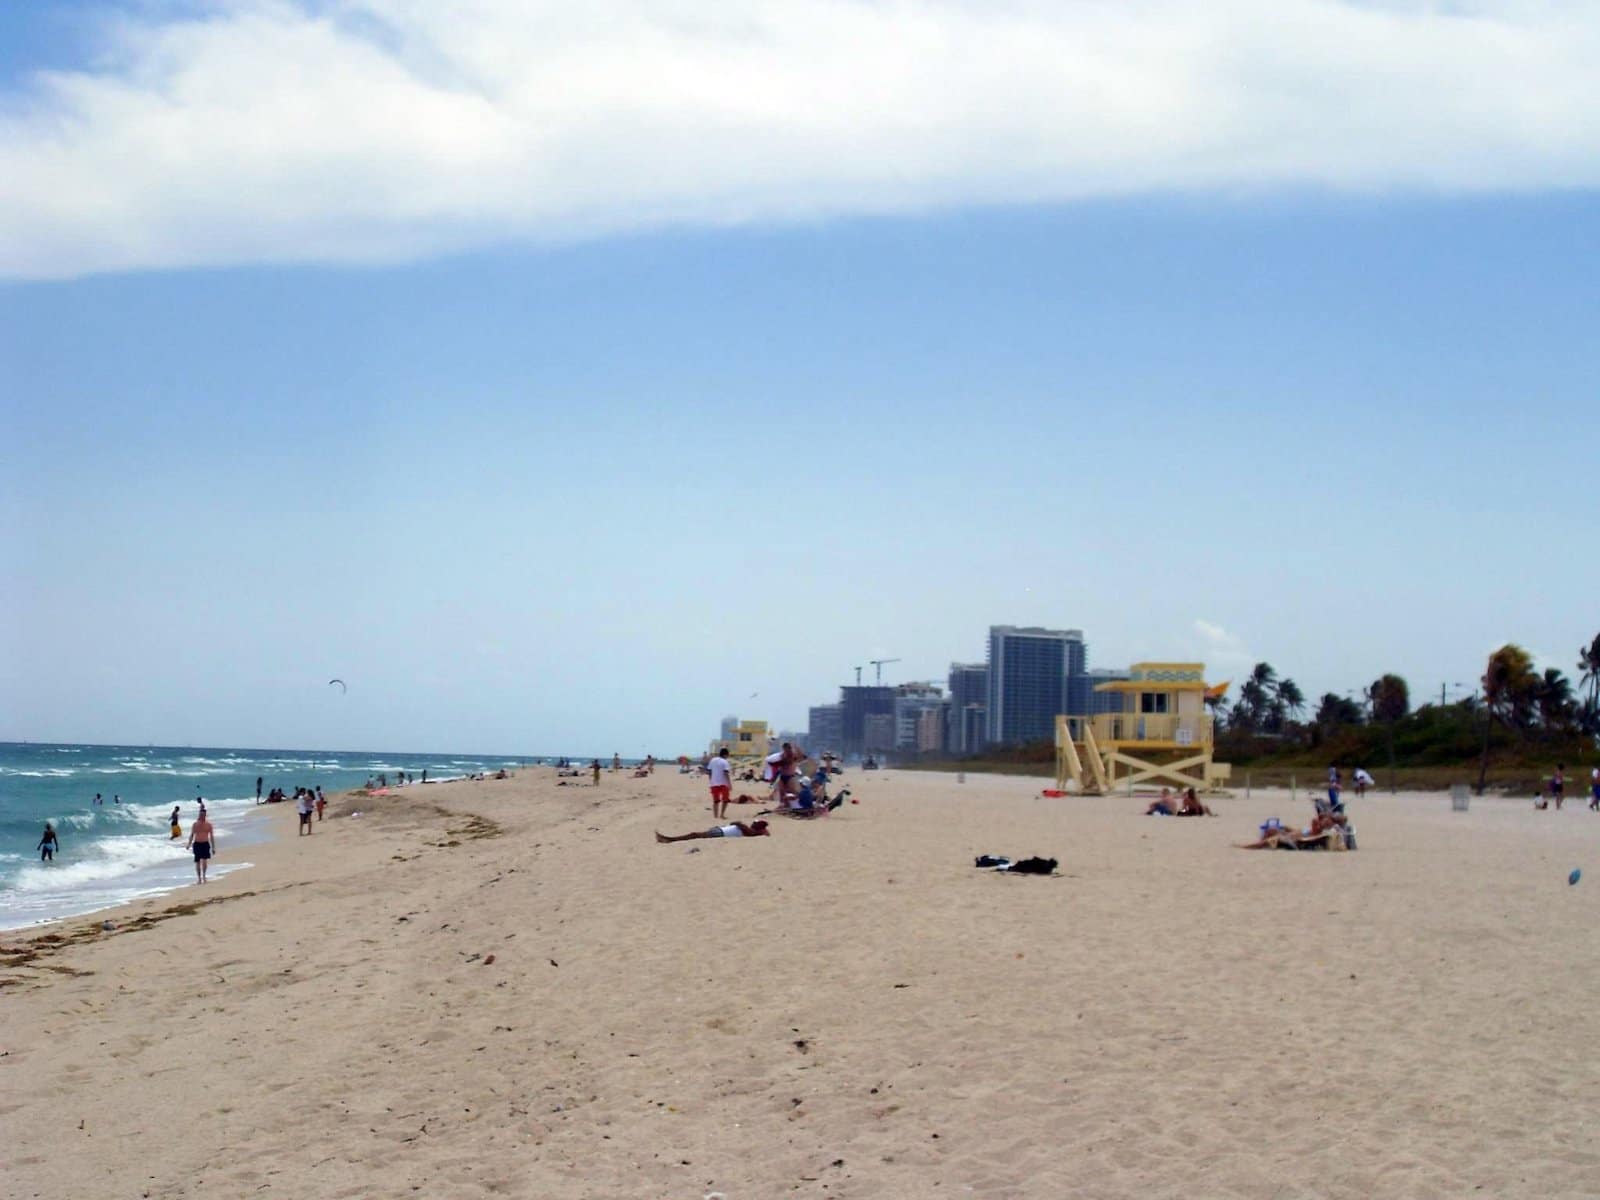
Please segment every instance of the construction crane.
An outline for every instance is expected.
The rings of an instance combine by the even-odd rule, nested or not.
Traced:
[[[899,658],[888,658],[879,660],[869,660],[870,663],[876,667],[876,675],[875,684],[881,686],[882,674],[882,666],[888,664],[903,661]]]
[[[864,667],[860,666],[855,666],[854,669],[856,677],[856,685],[858,688],[861,684],[861,673]]]

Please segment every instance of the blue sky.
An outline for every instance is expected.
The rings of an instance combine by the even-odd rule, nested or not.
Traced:
[[[1566,184],[1348,187],[1314,177],[1215,187],[1174,184],[1042,197],[978,182],[957,198],[858,196],[785,213],[647,215],[580,231],[529,213],[455,213],[443,246],[432,218],[392,214],[364,183],[334,216],[319,202],[279,243],[230,227],[223,183],[201,261],[167,247],[188,195],[133,195],[114,233],[73,234],[83,203],[0,191],[0,394],[5,416],[0,738],[527,752],[672,752],[699,747],[733,711],[796,726],[867,658],[897,656],[893,679],[941,677],[950,660],[980,658],[990,622],[1084,628],[1094,666],[1147,657],[1205,657],[1223,678],[1264,657],[1312,693],[1356,687],[1395,669],[1420,693],[1477,676],[1489,648],[1515,638],[1567,671],[1600,624],[1592,513],[1600,199],[1577,167]],[[0,161],[36,142],[43,103],[27,64],[69,62],[87,43],[33,26],[0,57],[15,119],[0,128]],[[290,232],[365,238],[364,261],[298,250]],[[82,58],[88,77],[143,75]],[[61,157],[96,162],[93,138]],[[179,19],[156,5],[157,34]]]

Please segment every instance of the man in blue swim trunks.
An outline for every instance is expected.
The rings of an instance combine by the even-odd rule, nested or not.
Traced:
[[[215,834],[214,829],[203,808],[191,826],[188,846],[193,852],[198,883],[205,884],[208,867],[215,845]]]

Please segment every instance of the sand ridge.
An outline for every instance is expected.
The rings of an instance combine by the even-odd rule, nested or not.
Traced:
[[[703,784],[672,772],[561,788],[547,768],[502,780],[408,788],[389,797],[341,796],[313,838],[297,839],[287,811],[274,845],[248,848],[257,867],[143,906],[56,927],[48,956],[11,967],[1,957],[6,1195],[28,1196],[781,1196],[1576,1196],[1600,1193],[1593,1107],[1600,1061],[1582,1048],[1582,1012],[1597,988],[1594,887],[1566,885],[1567,871],[1600,858],[1600,816],[1485,800],[1456,815],[1442,796],[1372,796],[1354,807],[1362,849],[1351,855],[1233,851],[1265,817],[1304,818],[1281,792],[1218,800],[1219,820],[1142,818],[1137,798],[1042,799],[1038,779],[850,772],[856,804],[818,822],[778,821],[772,839],[655,845],[651,835],[711,825]],[[1056,878],[1008,878],[971,867],[977,853],[1059,857]]]

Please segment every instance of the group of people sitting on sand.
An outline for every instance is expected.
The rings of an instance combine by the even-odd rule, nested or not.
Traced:
[[[1336,778],[1331,776],[1327,800],[1317,795],[1312,798],[1316,811],[1309,826],[1300,830],[1283,824],[1275,817],[1260,825],[1258,840],[1237,846],[1242,849],[1325,850],[1352,850],[1356,848],[1354,828],[1350,826]],[[1219,815],[1199,799],[1195,788],[1190,786],[1175,794],[1171,789],[1163,787],[1159,796],[1145,809],[1145,815],[1185,817],[1214,816]]]
[[[1191,785],[1175,796],[1169,788],[1163,787],[1158,798],[1149,805],[1145,811],[1145,815],[1171,816],[1184,817],[1215,816],[1219,815],[1199,800],[1195,788]]]
[[[1303,851],[1310,850],[1354,850],[1356,846],[1354,830],[1349,824],[1347,815],[1343,812],[1325,811],[1315,815],[1309,827],[1299,830],[1283,825],[1274,817],[1260,827],[1260,838],[1253,843],[1239,844],[1238,848],[1253,850],[1274,849]]]
[[[830,772],[828,764],[817,765],[811,775],[806,775],[803,768],[809,757],[802,748],[786,742],[766,758],[763,774],[770,783],[769,807],[761,811],[760,816],[779,815],[802,819],[824,816],[840,807],[849,797],[848,787],[830,798],[828,791]],[[709,778],[713,817],[725,821],[732,803],[756,803],[754,797],[742,793],[735,799],[732,794],[734,770],[726,746],[700,763],[701,768]],[[690,839],[770,835],[767,822],[759,820],[747,825],[740,822],[718,825],[709,830],[676,836],[656,834],[657,841],[665,843]]]

